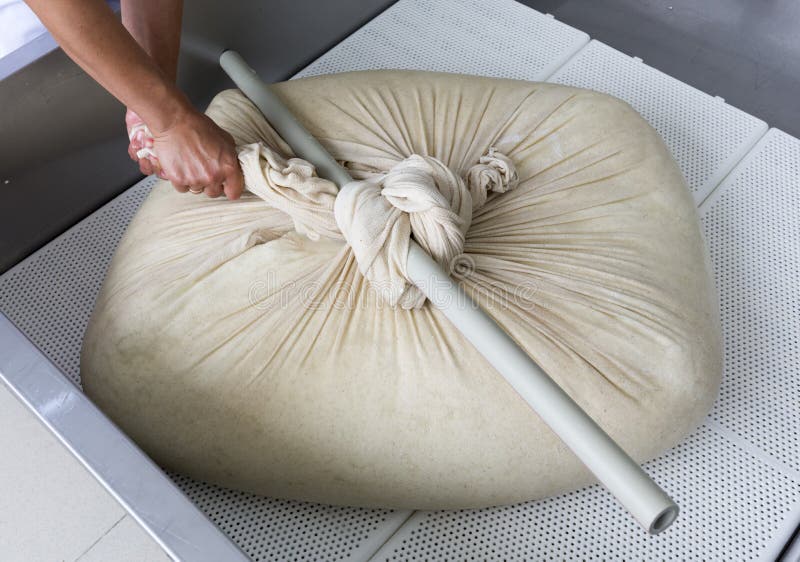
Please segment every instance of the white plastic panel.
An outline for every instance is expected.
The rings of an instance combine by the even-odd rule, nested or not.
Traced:
[[[800,474],[800,140],[773,128],[703,206],[703,222],[713,264],[720,298],[725,349],[726,374],[718,401],[709,417],[715,423],[750,443],[779,463]]]
[[[300,72],[296,77],[302,77],[348,71],[383,69],[408,69],[436,71],[538,81],[543,80],[588,42],[588,35],[511,0],[401,0]]]
[[[698,204],[703,201],[725,176],[767,130],[767,126],[764,122],[725,103],[722,99],[711,96],[661,72],[598,41],[593,40],[551,77],[549,81],[608,93],[627,102],[643,116],[661,135],[678,163]]]
[[[646,470],[671,493],[681,508],[681,515],[670,528],[655,537],[647,535],[605,490],[596,486],[555,498],[508,507],[450,512],[417,512],[375,556],[373,560],[518,560],[753,560],[770,547],[771,537],[781,528],[793,505],[800,502],[800,484],[751,454],[737,447],[709,428],[703,427],[683,443],[659,459],[645,465]]]

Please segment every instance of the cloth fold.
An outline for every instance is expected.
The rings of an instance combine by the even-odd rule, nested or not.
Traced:
[[[463,252],[466,233],[474,211],[486,202],[489,192],[501,193],[514,188],[518,182],[516,170],[511,159],[491,148],[467,173],[465,181],[436,158],[414,154],[400,162],[385,174],[348,183],[338,192],[334,182],[317,177],[313,164],[299,158],[286,159],[263,142],[238,147],[246,188],[292,218],[296,231],[316,241],[320,236],[346,240],[354,252],[360,270],[383,302],[406,309],[420,308],[425,302],[425,295],[410,283],[405,269],[411,235],[448,272]]]
[[[403,160],[386,173],[345,185],[337,195],[337,186],[331,181],[318,177],[314,165],[301,158],[287,158],[263,142],[240,145],[237,150],[247,189],[275,208],[289,215],[297,232],[315,241],[322,237],[346,240],[352,249],[361,271],[383,302],[406,309],[420,308],[425,302],[425,295],[410,283],[405,269],[411,235],[448,272],[457,266],[457,259],[463,252],[465,238],[474,211],[483,206],[491,193],[502,193],[514,189],[520,181],[512,159],[491,147],[462,179],[437,158],[414,154]],[[152,146],[152,134],[142,122],[131,129],[130,136],[141,135],[145,146]],[[158,160],[151,148],[143,148],[136,156]]]

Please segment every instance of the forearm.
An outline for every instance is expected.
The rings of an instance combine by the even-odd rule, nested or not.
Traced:
[[[103,0],[26,0],[29,5],[71,58],[115,97],[138,114],[152,129],[162,131],[169,129],[178,117],[190,108],[189,102],[174,84],[174,80],[139,46]]]
[[[122,23],[137,42],[157,64],[166,75],[174,81],[177,74],[177,66],[180,43],[182,11],[183,5],[182,0],[121,0]]]

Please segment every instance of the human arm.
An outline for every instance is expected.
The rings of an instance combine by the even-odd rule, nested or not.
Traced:
[[[139,45],[150,57],[173,84],[176,82],[181,29],[183,0],[121,0],[121,20],[123,25]],[[133,161],[137,162],[143,174],[150,175],[155,173],[162,175],[161,171],[150,158],[138,156],[143,148],[151,148],[152,139],[143,130],[144,121],[133,109],[127,108],[125,122],[129,137],[128,154]]]
[[[29,5],[72,59],[115,97],[141,117],[153,134],[153,147],[165,176],[180,191],[203,187],[209,196],[218,196],[223,192],[233,200],[241,194],[243,182],[232,137],[195,109],[173,82],[177,58],[177,43],[174,37],[157,38],[158,28],[149,28],[157,14],[152,9],[141,12],[135,7],[127,17],[130,24],[148,48],[159,50],[159,45],[166,48],[157,55],[159,62],[150,57],[102,0],[27,0]],[[166,25],[175,25],[174,18],[180,19],[180,9]]]
[[[138,44],[156,64],[166,76],[174,85],[177,75],[177,67],[180,43],[183,0],[121,0],[121,21],[123,25]]]

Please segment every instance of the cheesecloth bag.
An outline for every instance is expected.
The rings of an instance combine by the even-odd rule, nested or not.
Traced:
[[[650,459],[675,444],[701,421],[714,400],[721,372],[719,329],[695,207],[677,166],[655,131],[625,103],[603,94],[557,85],[421,72],[383,71],[316,77],[274,85],[274,89],[311,133],[358,179],[340,192],[296,157],[240,91],[224,91],[212,101],[207,114],[235,137],[249,192],[238,202],[179,194],[165,181],[157,184],[130,225],[114,256],[85,336],[80,368],[85,392],[163,467],[209,482],[270,496],[345,505],[424,509],[464,508],[512,503],[552,495],[593,482],[587,470],[446,319],[404,280],[405,254],[412,234],[565,391],[637,460]]]

